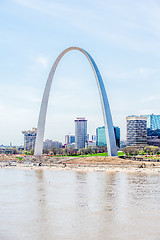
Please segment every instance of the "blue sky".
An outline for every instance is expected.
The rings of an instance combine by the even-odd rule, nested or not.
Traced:
[[[23,144],[22,130],[27,130],[37,126],[38,117],[43,90],[51,67],[57,57],[65,48],[73,46],[81,47],[88,51],[95,61],[102,75],[108,96],[112,113],[114,125],[121,127],[121,138],[125,140],[126,130],[126,116],[134,114],[160,114],[159,102],[160,98],[160,18],[160,2],[155,0],[75,0],[0,0],[0,51],[1,55],[0,62],[0,143],[8,145],[11,141],[13,145]],[[53,83],[50,97],[46,124],[45,139],[47,138],[64,142],[64,134],[74,133],[74,118],[82,116],[88,120],[88,130],[89,134],[95,134],[95,128],[103,125],[102,112],[95,79],[88,61],[80,52],[72,51],[65,55],[58,66]]]

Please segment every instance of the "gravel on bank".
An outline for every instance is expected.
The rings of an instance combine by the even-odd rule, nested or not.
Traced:
[[[120,171],[143,172],[153,172],[160,173],[160,162],[152,162],[151,160],[147,162],[140,161],[136,161],[129,159],[124,159],[117,157],[104,157],[100,156],[88,157],[56,157],[46,156],[38,157],[32,156],[10,155],[0,155],[0,168],[14,168],[37,169],[44,169],[65,170],[88,171]]]

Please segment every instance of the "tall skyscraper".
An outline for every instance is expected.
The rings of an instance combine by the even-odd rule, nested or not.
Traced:
[[[146,117],[147,119],[147,128],[149,128],[151,130],[155,130],[160,129],[160,115],[156,115],[153,114],[149,115],[142,115],[142,117]]]
[[[147,142],[147,119],[146,117],[132,116],[128,116],[127,118],[126,116],[127,126],[127,138],[126,140],[127,146],[141,145],[145,145]]]
[[[85,144],[87,139],[87,121],[86,119],[81,117],[82,118],[77,118],[75,121],[75,148],[79,149],[81,148],[85,148]]]
[[[37,132],[37,128],[32,128],[32,130],[24,131],[21,132],[24,134],[24,150],[29,151],[32,149],[34,149],[35,145],[36,138]]]
[[[105,146],[107,144],[106,141],[105,126],[100,127],[96,128],[96,145],[99,146]],[[116,140],[116,144],[119,148],[120,146],[120,128],[118,127],[114,127],[114,131]]]
[[[116,140],[116,144],[119,148],[120,146],[120,129],[117,125],[117,127],[114,127],[115,136]]]

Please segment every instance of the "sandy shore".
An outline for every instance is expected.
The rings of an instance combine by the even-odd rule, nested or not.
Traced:
[[[0,168],[9,168],[32,169],[36,169],[34,170],[41,169],[65,170],[84,171],[93,171],[106,172],[117,171],[137,172],[156,173],[160,173],[160,162],[152,162],[151,160],[147,161],[136,161],[128,159],[122,159],[118,157],[85,157],[81,158],[75,157],[50,157],[46,156],[40,157],[29,156],[9,155],[8,156],[0,155]],[[18,158],[23,157],[22,161]]]

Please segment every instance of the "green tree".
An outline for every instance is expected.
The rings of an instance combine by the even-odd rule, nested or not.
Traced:
[[[155,146],[146,146],[144,149],[145,152],[150,155],[154,154],[158,154],[160,151],[159,147]]]
[[[18,154],[19,152],[17,148],[13,147],[12,150],[12,154]]]
[[[33,155],[34,154],[34,150],[32,148],[29,152],[30,155]]]
[[[53,147],[52,151],[54,156],[55,155],[58,153],[58,149],[55,147]]]
[[[128,146],[128,147],[123,148],[123,152],[128,155],[137,155],[138,153],[138,149],[136,147],[132,146]]]
[[[46,148],[44,149],[43,150],[43,154],[49,154],[50,150]]]

